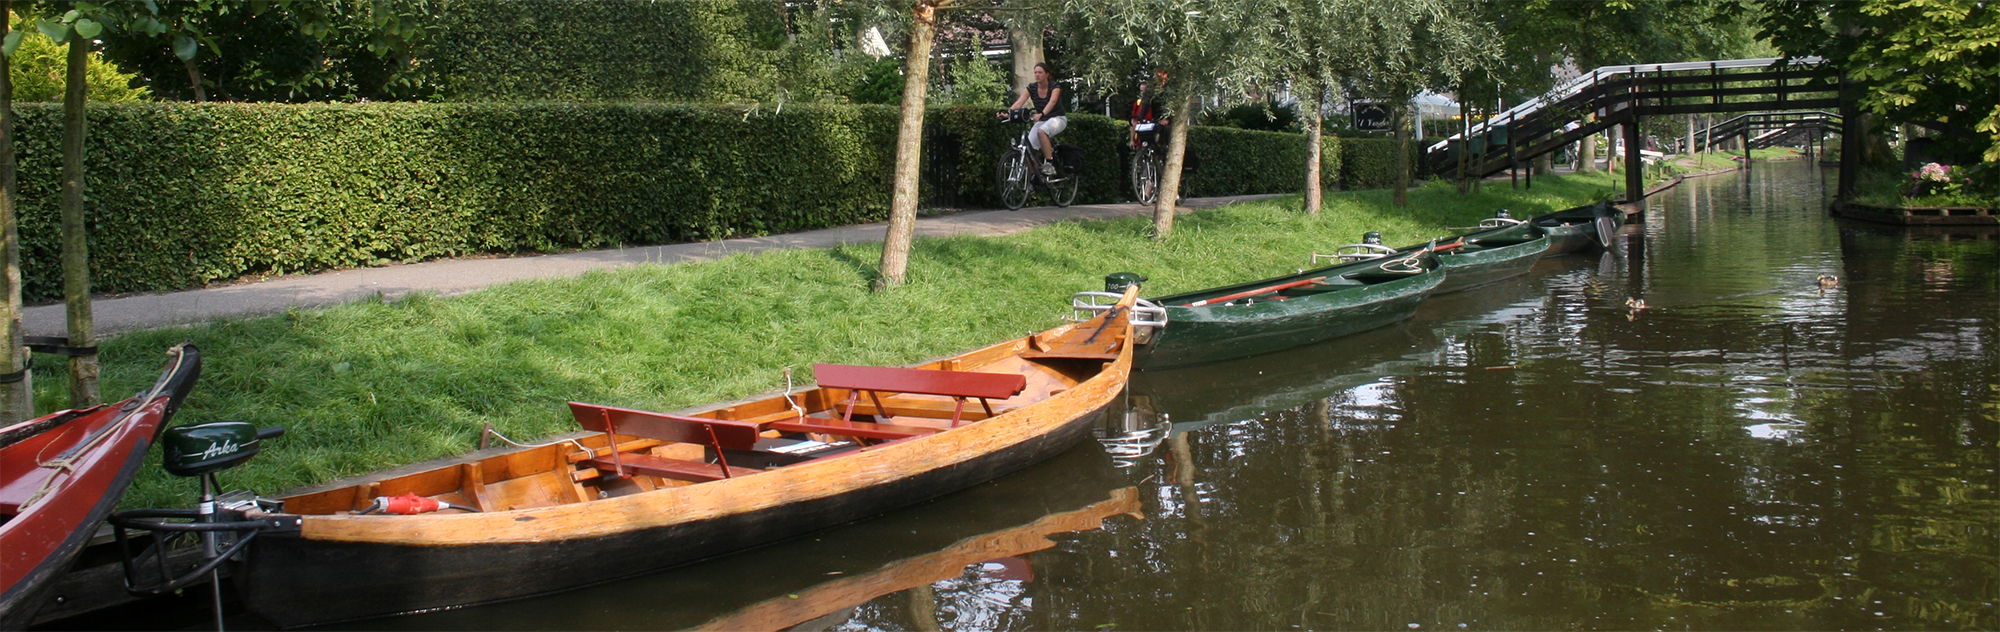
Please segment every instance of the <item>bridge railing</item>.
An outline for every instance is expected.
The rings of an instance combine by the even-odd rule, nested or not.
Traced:
[[[1542,96],[1524,102],[1430,147],[1427,154],[1432,172],[1447,174],[1462,166],[1467,176],[1482,177],[1506,169],[1509,165],[1567,145],[1606,128],[1646,115],[1746,111],[1837,106],[1838,100],[1824,95],[1838,90],[1831,69],[1822,67],[1819,57],[1797,58],[1767,58],[1669,64],[1649,64],[1602,67],[1566,82]],[[1774,100],[1743,101],[1744,96],[1771,96]],[[1461,166],[1455,152],[1466,151],[1470,156]]]

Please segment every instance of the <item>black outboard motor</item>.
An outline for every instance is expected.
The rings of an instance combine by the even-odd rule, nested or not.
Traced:
[[[1362,238],[1362,244],[1379,245],[1383,245],[1382,235],[1378,232],[1374,231],[1365,232]]]
[[[1503,219],[1512,219],[1510,211],[1505,208],[1500,208],[1493,217]]]
[[[172,427],[162,432],[163,466],[168,473],[180,477],[200,477],[200,498],[197,510],[134,510],[115,513],[110,519],[123,561],[128,592],[137,596],[155,596],[174,592],[206,577],[213,591],[217,630],[222,630],[223,616],[218,568],[226,560],[236,557],[258,533],[268,530],[298,529],[298,517],[247,518],[244,508],[262,508],[264,501],[251,495],[235,499],[236,492],[218,500],[220,487],[215,474],[244,463],[260,452],[262,441],[283,435],[283,427],[257,428],[246,422],[225,421]],[[166,561],[169,546],[185,534],[199,533],[206,562],[188,573],[170,579]],[[153,533],[153,543],[135,556],[128,541],[127,529]],[[158,566],[153,572],[141,571],[150,560]]]
[[[1130,272],[1117,272],[1105,276],[1105,291],[1111,293],[1122,294],[1131,287],[1140,285],[1149,280],[1149,277]]]

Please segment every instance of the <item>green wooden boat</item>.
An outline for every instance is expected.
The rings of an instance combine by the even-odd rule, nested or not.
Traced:
[[[1498,217],[1481,221],[1482,230],[1463,235],[1451,241],[1437,245],[1438,257],[1448,272],[1446,280],[1433,294],[1445,294],[1492,283],[1524,274],[1549,250],[1551,239],[1535,224],[1504,217]]]
[[[1318,342],[1391,324],[1411,316],[1422,299],[1448,278],[1436,254],[1426,247],[1371,260],[1339,264],[1269,279],[1152,299],[1167,312],[1165,325],[1150,333],[1150,340],[1136,349],[1135,364],[1141,368],[1161,368],[1192,365],[1260,354]]]
[[[1533,217],[1529,222],[1543,231],[1550,240],[1545,256],[1552,256],[1580,251],[1592,247],[1608,247],[1623,219],[1623,213],[1605,202],[1594,203]]]
[[[1398,249],[1382,246],[1379,232],[1364,233],[1362,243],[1342,246],[1334,256],[1345,262],[1364,261],[1428,248],[1433,250],[1448,273],[1445,281],[1430,294],[1440,295],[1480,286],[1524,274],[1542,257],[1549,247],[1549,239],[1539,227],[1524,221],[1512,219],[1504,208],[1496,217],[1482,220],[1477,231],[1445,240]]]

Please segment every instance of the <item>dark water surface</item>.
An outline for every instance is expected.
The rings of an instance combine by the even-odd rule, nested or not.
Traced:
[[[1207,367],[1139,374],[1126,411],[1107,421],[1103,436],[1121,458],[1114,466],[1096,443],[994,484],[824,534],[643,578],[522,602],[362,623],[361,627],[439,629],[810,629],[814,630],[1717,629],[1725,630],[1996,629],[2000,616],[2000,239],[1974,231],[1902,230],[1827,219],[1820,171],[1809,162],[1759,164],[1753,172],[1695,179],[1660,197],[1615,253],[1547,259],[1528,277],[1430,300],[1410,322],[1308,348]]]

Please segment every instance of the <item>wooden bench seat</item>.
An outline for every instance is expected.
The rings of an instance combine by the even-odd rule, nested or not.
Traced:
[[[989,399],[1009,399],[1026,389],[1026,377],[1019,374],[991,373],[847,365],[815,364],[813,368],[816,382],[823,388],[849,390],[841,420],[850,422],[862,392],[867,392],[879,416],[891,416],[879,396],[884,393],[920,394],[951,397],[957,404],[951,419],[954,427],[962,420],[966,398],[978,399],[986,413],[991,416],[993,412]]]
[[[573,417],[584,429],[605,433],[609,444],[616,445],[619,434],[663,441],[707,446],[718,462],[713,463],[610,451],[608,457],[595,457],[581,462],[603,471],[623,475],[640,474],[680,480],[702,482],[762,471],[728,466],[724,454],[729,450],[755,450],[762,432],[757,424],[716,419],[681,416],[637,410],[570,402]]]

